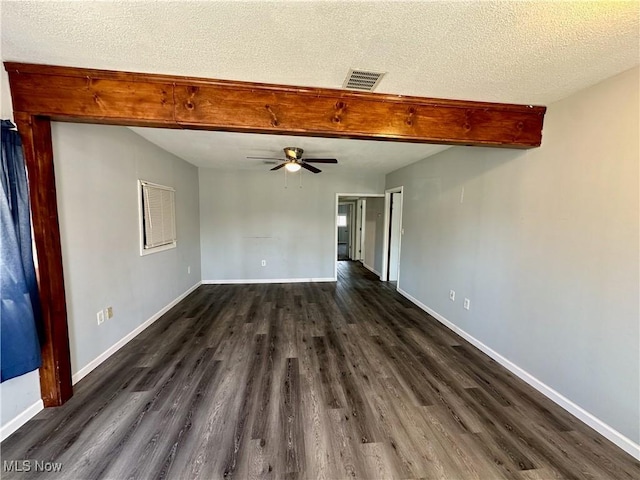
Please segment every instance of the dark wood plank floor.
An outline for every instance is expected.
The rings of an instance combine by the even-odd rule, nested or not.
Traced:
[[[75,386],[75,395],[65,406],[41,412],[1,445],[2,461],[31,460],[30,473],[3,472],[2,478],[126,479],[303,478],[337,478],[522,479],[640,479],[640,464],[404,299],[356,263],[340,262],[338,283],[202,286]],[[60,474],[34,472],[35,461],[62,463]]]

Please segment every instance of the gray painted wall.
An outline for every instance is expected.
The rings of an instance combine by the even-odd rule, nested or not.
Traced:
[[[365,224],[365,257],[363,262],[366,266],[380,274],[382,267],[383,246],[384,224],[384,198],[371,197],[366,199]]]
[[[638,444],[640,439],[639,232],[639,76],[636,68],[551,105],[546,116],[542,148],[525,151],[457,147],[387,175],[386,188],[404,185],[404,204],[400,288]],[[470,312],[461,308],[464,296],[471,299]],[[449,288],[457,291],[455,303],[448,300]],[[464,204],[460,199],[464,187]]]
[[[200,281],[198,173],[197,168],[161,149],[124,127],[99,126],[79,124],[55,123],[53,127],[54,152],[69,324],[73,373],[77,371],[194,285]],[[144,256],[139,255],[139,237],[137,183],[138,178],[175,188],[176,210],[177,248]],[[98,327],[95,313],[108,306],[113,306],[115,316]]]
[[[243,280],[333,278],[335,265],[335,221],[337,193],[379,193],[382,189],[384,180],[383,176],[371,176],[342,174],[338,175],[326,171],[318,175],[304,174],[301,189],[297,175],[290,175],[287,189],[284,184],[284,172],[224,171],[200,168],[200,207],[202,259],[202,280]],[[263,259],[267,262],[265,267],[260,266]]]
[[[52,128],[69,327],[72,368],[74,374],[200,280],[199,209],[197,169],[145,140],[128,129],[123,127],[54,123]],[[141,257],[139,251],[137,178],[175,187],[176,191],[177,248]],[[2,384],[2,426],[40,399],[38,375],[34,372]],[[96,311],[108,306],[114,307],[114,317],[97,326]]]

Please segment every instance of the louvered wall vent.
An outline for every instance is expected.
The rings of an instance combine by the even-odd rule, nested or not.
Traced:
[[[342,88],[363,91],[373,91],[380,81],[384,73],[360,70],[350,69]]]

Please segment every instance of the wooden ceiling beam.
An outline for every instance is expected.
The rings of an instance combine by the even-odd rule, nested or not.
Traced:
[[[530,148],[540,146],[546,107],[414,97],[332,89],[300,87],[151,74],[135,73],[5,62],[5,67],[9,75],[14,111],[64,121],[277,134],[370,139],[456,145],[493,146],[516,148]]]

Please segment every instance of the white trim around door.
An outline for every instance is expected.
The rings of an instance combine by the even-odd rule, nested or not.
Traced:
[[[403,196],[403,185],[385,190],[384,224],[383,251],[382,268],[380,277],[382,281],[388,281],[388,271],[389,267],[388,263],[390,246],[389,242],[390,222],[391,195],[394,193],[399,193]],[[403,233],[402,218],[402,201],[399,215],[400,221],[400,234],[399,241],[400,243],[398,248],[400,257],[401,247],[401,241]],[[398,272],[397,285],[399,288],[400,276],[400,270],[398,266]]]
[[[337,268],[338,246],[338,229],[337,224],[338,212],[338,208],[340,200],[340,197],[349,197],[353,198],[356,197],[360,199],[372,198],[381,198],[386,196],[382,194],[366,193],[336,193],[335,201],[334,222],[334,255],[333,259],[334,265],[334,280],[338,281],[337,280]],[[363,217],[363,226],[366,220]],[[364,227],[363,229],[363,235],[364,233]]]

